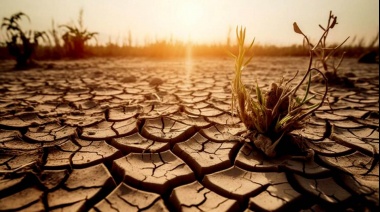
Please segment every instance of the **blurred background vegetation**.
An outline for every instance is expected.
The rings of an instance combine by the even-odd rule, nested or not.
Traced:
[[[52,19],[51,29],[42,32],[47,39],[39,39],[39,42],[32,42],[34,38],[30,38],[30,43],[33,44],[33,53],[29,56],[36,60],[47,60],[74,59],[88,57],[151,57],[158,58],[185,57],[190,55],[193,57],[227,57],[226,52],[237,50],[237,45],[231,38],[236,36],[229,31],[226,36],[225,43],[202,44],[182,41],[171,38],[150,40],[146,39],[143,45],[135,46],[132,41],[133,30],[129,32],[128,36],[121,38],[110,38],[106,44],[98,44],[96,37],[99,33],[90,31],[84,26],[83,19],[83,10],[80,10],[77,22],[70,25],[57,25]],[[340,49],[338,55],[345,51],[345,57],[350,57],[359,58],[365,54],[371,53],[377,57],[378,63],[379,47],[379,34],[373,36],[373,40],[366,40],[363,38],[354,37],[349,39]],[[255,56],[308,56],[308,49],[301,44],[297,45],[286,46],[264,45],[255,43],[252,50]],[[14,55],[10,53],[9,49],[11,45],[20,47],[20,51],[26,51],[23,45],[24,41],[11,33],[11,28],[7,27],[9,24],[9,20],[16,21],[26,21],[20,19],[12,20],[12,17],[3,17],[0,39],[0,59],[14,59]],[[20,34],[27,34],[22,29],[18,29]],[[330,42],[330,46],[337,46],[338,44]],[[19,13],[14,15],[21,15]]]

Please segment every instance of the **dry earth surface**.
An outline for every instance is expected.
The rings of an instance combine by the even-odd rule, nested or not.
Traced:
[[[315,152],[311,159],[298,155],[283,155],[273,159],[267,158],[242,136],[247,132],[239,118],[231,113],[231,97],[230,82],[233,76],[233,59],[154,60],[141,58],[129,59],[102,59],[44,62],[43,67],[24,71],[8,71],[12,61],[1,61],[0,88],[0,211],[342,211],[379,211],[379,66],[358,64],[352,59],[345,60],[341,74],[346,73],[355,86],[334,85],[329,88],[329,102],[312,115],[306,128],[292,133],[303,138],[308,147]],[[304,73],[308,58],[256,58],[243,74],[244,83],[251,86],[257,81],[261,87],[267,87],[283,75],[290,79],[298,69]],[[312,93],[321,93],[324,85],[316,82],[312,88]]]

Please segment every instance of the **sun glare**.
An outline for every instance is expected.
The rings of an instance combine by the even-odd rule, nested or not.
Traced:
[[[202,6],[199,2],[189,1],[179,1],[177,6],[176,8],[176,12],[175,16],[177,25],[178,23],[178,27],[177,29],[182,31],[182,33],[185,33],[189,36],[191,36],[191,33],[196,31],[197,26],[202,22],[203,10]]]
[[[271,1],[249,0],[233,1],[227,0],[114,0],[105,2],[101,0],[94,0],[90,1],[84,0],[69,1],[63,0],[39,0],[38,2],[21,0],[1,0],[0,18],[9,17],[20,10],[25,13],[32,19],[30,24],[26,19],[21,21],[28,27],[42,31],[48,31],[51,27],[51,19],[58,26],[77,21],[78,11],[82,8],[84,12],[84,24],[87,29],[98,32],[97,39],[99,44],[106,44],[111,40],[121,44],[128,37],[134,38],[132,44],[137,46],[152,43],[156,40],[171,40],[185,42],[214,44],[219,43],[225,43],[227,39],[229,28],[233,29],[237,26],[247,26],[247,37],[256,37],[257,43],[272,45],[288,45],[299,44],[299,36],[294,33],[291,26],[294,21],[302,23],[303,30],[311,35],[319,34],[321,29],[315,26],[319,21],[325,19],[325,14],[332,10],[339,16],[338,27],[331,39],[331,43],[338,43],[345,39],[347,35],[368,41],[373,39],[379,29],[379,1],[375,0],[362,1],[350,0],[338,0],[334,1],[322,0],[307,1],[297,0],[282,1],[278,0]]]

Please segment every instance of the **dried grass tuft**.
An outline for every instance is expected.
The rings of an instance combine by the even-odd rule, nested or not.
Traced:
[[[254,43],[254,39],[246,49],[245,44],[245,39],[246,29],[236,27],[236,33],[239,49],[237,55],[231,54],[235,59],[235,74],[232,83],[232,107],[237,110],[238,115],[248,130],[253,132],[257,132],[257,137],[253,139],[253,143],[268,156],[273,157],[276,155],[276,147],[284,135],[294,130],[304,127],[308,117],[316,110],[321,107],[326,97],[328,89],[327,82],[325,84],[325,92],[321,95],[322,97],[318,103],[310,104],[310,100],[317,96],[310,94],[310,90],[312,75],[313,71],[325,78],[325,76],[319,69],[311,68],[313,57],[313,49],[310,48],[310,57],[309,66],[301,81],[295,84],[293,82],[298,74],[298,70],[292,78],[287,80],[283,79],[277,83],[272,83],[270,90],[264,94],[256,82],[256,89],[247,89],[242,80],[242,72],[252,59],[253,56],[246,58],[246,53],[250,51]],[[295,32],[304,35],[295,22],[294,27]],[[300,91],[301,86],[306,84],[306,89],[304,93]],[[256,98],[251,97],[252,92],[255,92]]]

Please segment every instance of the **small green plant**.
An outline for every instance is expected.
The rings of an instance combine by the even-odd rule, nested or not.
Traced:
[[[30,23],[30,18],[24,13],[20,12],[13,15],[9,18],[4,17],[1,27],[2,29],[5,28],[6,32],[6,45],[9,52],[16,60],[16,69],[26,69],[36,64],[32,61],[32,57],[39,43],[38,41],[41,39],[45,41],[45,37],[48,40],[46,33],[42,31],[33,31],[31,30],[25,31],[21,29],[19,22],[22,18],[22,17],[26,17]]]
[[[324,74],[320,70],[311,67],[313,58],[312,49],[310,49],[310,57],[309,66],[302,79],[296,84],[292,83],[296,78],[298,71],[293,78],[286,81],[283,79],[278,83],[272,83],[269,91],[264,94],[256,81],[256,87],[252,89],[248,89],[242,82],[242,72],[251,60],[253,56],[246,58],[246,53],[251,50],[254,40],[251,43],[248,48],[245,48],[245,29],[237,28],[236,33],[239,49],[237,55],[231,54],[235,59],[235,74],[232,83],[232,109],[236,108],[238,115],[248,130],[255,133],[251,139],[256,147],[262,150],[267,156],[272,157],[277,156],[276,147],[282,139],[284,135],[292,131],[303,127],[308,117],[323,104],[326,97],[328,88],[326,83],[325,91],[318,103],[310,104],[310,100],[317,96],[310,94],[311,78],[311,72],[315,71],[325,78]],[[297,95],[301,92],[301,87],[307,80],[306,89],[301,96]],[[299,33],[300,31],[295,23],[295,32]],[[252,97],[255,92],[256,98]]]
[[[325,27],[319,24],[319,27],[322,29],[323,33],[315,46],[306,37],[300,29],[298,33],[303,35],[307,41],[307,43],[310,47],[312,51],[317,57],[315,61],[314,67],[318,69],[323,68],[325,75],[330,82],[333,82],[339,79],[338,72],[343,59],[346,52],[342,52],[337,64],[335,60],[335,55],[343,44],[351,37],[348,37],[340,44],[334,47],[332,46],[328,46],[326,42],[328,36],[331,29],[332,29],[338,24],[337,20],[337,16],[333,15],[330,10],[328,21]]]
[[[84,53],[86,42],[92,39],[93,37],[96,41],[96,38],[97,32],[90,32],[85,29],[83,25],[83,10],[81,9],[79,13],[78,24],[78,25],[73,24],[72,26],[68,25],[61,25],[64,29],[65,27],[66,31],[62,36],[62,38],[64,42],[64,47],[69,57],[80,58],[84,56]]]

